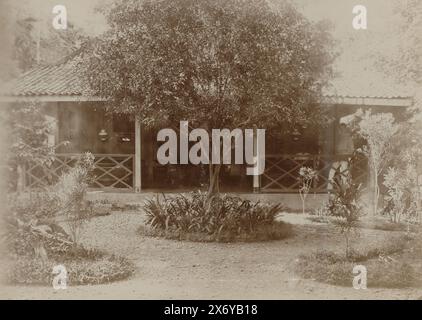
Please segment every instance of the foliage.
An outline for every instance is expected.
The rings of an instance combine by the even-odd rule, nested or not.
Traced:
[[[335,252],[326,250],[300,256],[297,262],[296,267],[297,272],[305,278],[310,278],[322,282],[336,285],[351,286],[353,278],[353,268],[358,264],[363,264],[367,269],[368,287],[372,287],[397,288],[419,286],[421,284],[420,277],[420,272],[417,271],[417,266],[400,261],[400,257],[408,247],[408,243],[406,239],[402,238],[394,239],[379,247],[363,249],[359,251],[353,250],[348,258]]]
[[[416,201],[411,201],[416,199],[414,193],[417,186],[416,179],[417,181],[417,174],[409,167],[410,172],[406,170],[400,170],[390,167],[385,175],[383,184],[387,187],[387,200],[392,206],[387,206],[386,211],[390,214],[391,222],[400,223],[403,215],[410,221],[411,216],[417,214]]]
[[[402,122],[398,131],[391,143],[392,144],[393,156],[390,163],[390,168],[384,177],[388,180],[383,183],[387,188],[387,204],[383,212],[391,214],[392,220],[398,220],[394,217],[396,209],[404,208],[404,212],[407,222],[421,222],[422,216],[417,207],[420,200],[418,178],[421,169],[420,162],[422,155],[422,134],[420,128],[421,122],[420,115],[417,110],[413,110],[410,115],[410,120]],[[397,176],[397,185],[394,180]]]
[[[30,198],[26,199],[20,195],[10,195],[6,212],[3,218],[5,223],[5,234],[2,240],[6,245],[7,253],[7,278],[9,282],[21,284],[38,284],[51,285],[53,276],[52,272],[55,265],[64,264],[68,272],[68,284],[97,284],[120,280],[128,277],[133,273],[134,267],[132,263],[123,258],[106,255],[96,249],[86,249],[78,244],[79,234],[84,224],[92,213],[89,209],[85,200],[86,191],[90,181],[94,158],[92,154],[87,153],[82,155],[75,166],[60,176],[59,180],[54,186],[48,187],[41,192],[31,194]],[[60,226],[65,224],[65,230]]]
[[[378,212],[378,206],[380,194],[379,177],[391,158],[391,140],[398,130],[398,125],[395,124],[394,116],[390,113],[372,113],[371,110],[363,111],[360,108],[353,116],[349,118],[350,120],[347,124],[354,132],[356,134],[365,139],[367,145],[363,149],[369,159],[369,162],[372,173],[373,203],[373,213],[375,216]]]
[[[335,285],[347,286],[351,286],[354,276],[352,271],[357,262],[348,261],[332,252],[319,252],[317,253],[300,257],[296,267],[299,274],[305,278],[310,278],[322,282]],[[412,266],[406,263],[395,261],[386,262],[380,259],[366,261],[365,267],[367,267],[368,287],[398,288],[418,286],[420,282],[418,278],[418,274]]]
[[[259,203],[253,203],[249,201],[227,195],[218,196],[214,196],[211,201],[211,210],[206,210],[204,203],[207,198],[207,194],[200,192],[194,192],[186,196],[184,195],[179,195],[172,197],[165,197],[161,200],[158,196],[145,204],[144,209],[147,215],[147,223],[153,230],[164,231],[156,234],[166,234],[175,236],[180,235],[182,239],[187,234],[196,234],[203,235],[203,239],[222,241],[241,239],[245,240],[263,238],[259,234],[263,232],[267,239],[277,238],[278,236],[285,237],[291,234],[290,228],[283,228],[284,224],[275,220],[276,215],[280,212],[282,206]],[[276,232],[279,228],[283,233]]]
[[[33,68],[39,64],[43,65],[46,64],[56,63],[70,55],[81,47],[81,45],[87,38],[82,30],[75,27],[72,23],[68,21],[68,27],[65,33],[50,27],[45,28],[45,32],[38,35],[38,31],[41,26],[39,21],[29,16],[22,19],[17,19],[14,23],[14,43],[12,55],[17,64],[20,71],[25,72]],[[39,40],[39,49],[37,43]],[[39,54],[37,58],[37,50]]]
[[[10,150],[10,157],[11,162],[15,162],[21,164],[29,162],[34,162],[41,165],[47,165],[51,162],[54,155],[55,147],[47,144],[48,137],[52,132],[52,125],[51,121],[47,120],[39,105],[32,103],[15,106],[9,110],[7,122],[11,127],[11,132],[12,142]]]
[[[30,164],[39,166],[43,168],[50,166],[54,159],[54,154],[56,149],[67,142],[56,145],[50,145],[47,138],[52,134],[53,122],[46,117],[41,106],[35,103],[26,103],[24,104],[15,105],[7,110],[4,114],[5,117],[4,122],[10,131],[10,142],[8,146],[7,160],[10,170],[13,174],[10,180],[10,189],[15,190],[22,191],[23,187],[22,183],[23,171],[23,167]]]
[[[73,285],[98,284],[121,280],[130,276],[134,271],[134,265],[129,261],[121,257],[109,256],[95,249],[86,249],[80,245],[76,245],[60,226],[56,224],[43,222],[39,220],[22,221],[18,219],[8,219],[7,229],[8,233],[5,240],[7,246],[9,258],[5,269],[8,282],[15,284],[34,284],[51,285],[53,276],[52,271],[54,266],[62,264],[66,267],[68,274],[68,284]]]
[[[324,24],[311,23],[292,6],[286,4],[281,11],[272,10],[265,0],[215,0],[170,0],[156,1],[118,0],[106,13],[110,29],[94,42],[92,52],[87,54],[81,66],[86,80],[86,93],[107,99],[113,112],[138,116],[146,127],[171,126],[184,119],[192,125],[210,131],[217,128],[242,128],[256,125],[261,128],[277,127],[287,131],[299,124],[317,124],[321,118],[317,102],[321,94],[321,89],[332,73],[331,64],[335,56],[331,47],[333,42]],[[210,194],[217,189],[220,166],[210,164]]]
[[[307,167],[301,167],[299,171],[299,177],[300,185],[299,192],[302,202],[302,213],[305,214],[305,202],[308,195],[312,187],[312,183],[317,179],[318,179],[318,175],[316,171],[314,169]]]
[[[6,239],[9,249],[9,253],[13,256],[27,256],[46,260],[60,252],[64,252],[76,245],[80,231],[90,213],[84,206],[84,198],[94,157],[90,154],[85,154],[71,170],[61,176],[58,183],[41,193],[34,194],[28,199],[16,196],[10,196],[8,203],[8,214],[4,217],[6,222]],[[57,223],[62,217],[65,221],[70,235]]]
[[[61,261],[56,259],[56,261],[50,260],[44,262],[38,259],[29,259],[25,257],[20,257],[11,264],[7,269],[7,281],[14,284],[51,285],[54,277],[52,273],[53,267],[59,264],[63,264],[66,268],[68,277],[67,285],[90,285],[107,283],[128,278],[134,271],[134,265],[126,259],[119,257],[112,256],[108,257],[101,257],[94,260],[85,257],[80,253],[77,259]]]
[[[226,127],[230,128],[259,123],[265,114],[264,126],[271,119],[281,122],[308,119],[305,108],[313,101],[330,69],[332,54],[328,49],[330,42],[329,33],[308,21],[291,6],[285,6],[282,12],[273,12],[265,1],[201,1],[185,0],[150,2],[131,1],[120,1],[107,12],[110,30],[97,41],[94,51],[86,61],[88,83],[93,93],[114,101],[115,111],[142,115],[141,119],[148,125],[164,120],[187,120],[191,123],[199,125],[206,123],[212,128]]]
[[[93,163],[93,156],[88,153],[80,158],[76,166],[61,176],[57,184],[40,193],[34,195],[29,199],[25,200],[20,197],[14,197],[9,200],[10,207],[5,217],[6,225],[6,233],[4,241],[8,250],[8,257],[10,261],[7,271],[8,280],[12,283],[25,284],[40,284],[51,285],[53,266],[62,264],[66,267],[69,279],[68,284],[97,284],[120,280],[128,277],[133,273],[134,267],[132,263],[123,258],[106,255],[96,249],[86,249],[78,244],[79,234],[84,224],[90,216],[91,212],[86,206],[84,199]],[[59,225],[63,223],[69,234]]]
[[[58,225],[53,222],[30,217],[28,214],[23,216],[16,212],[11,215],[6,217],[6,226],[7,232],[4,240],[9,254],[12,258],[21,257],[27,257],[33,259],[40,259],[45,261],[50,257],[66,252],[73,247],[73,243],[65,231]]]
[[[312,215],[318,216],[321,217],[326,217],[332,215],[330,214],[329,205],[329,201],[324,201],[321,206],[315,209],[312,213]]]
[[[320,223],[329,223],[332,216],[330,210],[330,206],[329,201],[325,201],[321,206],[312,211],[310,216],[307,217],[308,220],[313,222]]]
[[[405,7],[401,1],[397,0],[395,2],[396,21],[392,24],[394,27],[394,32],[392,35],[396,44],[392,50],[385,50],[376,56],[379,62],[379,69],[390,76],[393,76],[396,81],[405,84],[409,91],[409,96],[413,95],[413,105],[408,108],[410,119],[403,122],[398,133],[393,141],[394,153],[395,155],[392,166],[396,168],[400,173],[406,174],[409,170],[416,171],[416,168],[421,174],[421,170],[418,165],[418,161],[422,155],[422,131],[420,130],[422,123],[422,91],[420,90],[422,83],[422,36],[422,2],[417,0],[411,0],[407,1]],[[414,213],[417,201],[419,201],[413,177],[408,177],[407,186],[401,191],[404,195],[404,203],[400,204],[401,207],[406,207],[405,211],[412,217],[416,217],[419,223],[422,219],[422,213]],[[390,200],[388,209],[393,207],[393,202],[390,195]],[[384,43],[393,43],[390,41],[384,41]]]
[[[87,190],[90,183],[91,175],[94,165],[94,156],[90,153],[84,153],[75,166],[61,176],[58,182],[50,191],[58,201],[59,206],[57,215],[62,217],[66,220],[66,224],[68,228],[73,241],[77,243],[80,232],[84,224],[90,216],[91,211],[88,209],[84,199]]]
[[[422,51],[422,3],[418,0],[408,0],[404,6],[401,0],[395,0],[395,10],[396,14],[394,22],[392,21],[394,28],[394,33],[389,35],[395,39],[391,39],[386,43],[395,43],[394,47],[389,46],[389,50],[385,50],[378,53],[379,68],[390,76],[393,75],[397,81],[408,84],[413,82],[420,85],[422,82],[422,58],[420,54]]]
[[[349,257],[350,251],[350,238],[351,232],[355,230],[357,223],[362,215],[362,208],[359,203],[359,199],[361,190],[361,185],[354,182],[349,174],[345,179],[344,174],[340,172],[340,169],[337,169],[331,182],[333,186],[333,192],[330,196],[327,208],[330,215],[336,218],[333,222],[339,227],[342,234],[344,235],[346,243],[346,257]],[[353,158],[348,161],[348,168],[350,168],[353,162]]]

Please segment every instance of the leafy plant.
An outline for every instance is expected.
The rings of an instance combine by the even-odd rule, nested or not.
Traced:
[[[313,254],[300,256],[296,264],[296,268],[299,274],[305,278],[310,279],[314,279],[321,282],[335,285],[348,286],[352,285],[353,275],[352,270],[356,264],[364,262],[367,268],[368,286],[373,287],[392,288],[415,287],[419,286],[421,282],[419,278],[419,274],[413,266],[409,264],[395,260],[388,261],[384,259],[378,258],[367,260],[363,260],[359,258],[346,260],[343,256],[330,251],[321,251]]]
[[[302,202],[302,213],[305,214],[305,202],[308,195],[312,187],[312,183],[318,178],[317,172],[313,169],[308,167],[301,167],[299,171],[299,177],[300,185],[299,192]]]
[[[39,259],[46,262],[50,257],[66,252],[75,245],[65,231],[58,225],[50,221],[41,220],[33,218],[31,220],[21,216],[14,215],[6,218],[6,226],[7,232],[4,240],[8,249],[8,253],[12,258],[21,257],[26,257],[34,259]]]
[[[57,184],[50,188],[49,192],[56,198],[59,204],[57,215],[59,217],[64,217],[67,226],[73,241],[77,243],[82,227],[91,213],[85,201],[85,195],[89,185],[94,164],[94,156],[90,153],[86,153],[81,156],[77,164],[67,172],[60,177]]]
[[[412,111],[413,118],[408,121],[401,123],[399,132],[394,138],[392,142],[394,155],[390,164],[391,168],[386,173],[384,177],[384,185],[387,189],[387,203],[384,209],[385,213],[389,214],[393,221],[397,220],[394,212],[404,207],[403,213],[408,223],[420,223],[422,220],[422,211],[420,207],[421,196],[420,193],[420,185],[417,180],[420,175],[420,159],[422,155],[422,137],[420,127],[421,125],[420,112]],[[397,184],[393,181],[397,178]]]
[[[124,258],[113,256],[100,256],[93,259],[84,257],[84,250],[79,250],[78,258],[61,260],[62,259],[44,261],[37,259],[30,259],[26,257],[20,257],[13,261],[14,262],[6,267],[6,278],[8,282],[14,284],[47,285],[51,285],[53,278],[52,270],[55,265],[62,264],[66,267],[68,278],[68,285],[91,285],[107,283],[128,278],[133,273],[135,268],[132,262]]]
[[[408,232],[410,232],[410,224],[412,220],[417,222],[418,212],[417,203],[419,200],[417,181],[417,172],[409,165],[406,170],[402,170],[390,167],[385,175],[383,184],[387,187],[387,205],[384,211],[389,214],[392,222],[396,223],[400,223],[403,216],[407,222],[408,228]]]
[[[6,232],[5,239],[9,249],[9,253],[14,256],[28,256],[46,261],[51,256],[61,252],[65,252],[71,247],[76,245],[81,228],[90,214],[84,204],[84,197],[89,181],[89,177],[93,162],[93,156],[85,153],[74,168],[61,176],[57,184],[41,192],[35,193],[27,200],[15,195],[9,196],[7,213],[4,217],[6,224]],[[70,235],[59,225],[60,218],[64,220]]]
[[[11,135],[11,142],[9,146],[8,159],[11,171],[17,174],[11,182],[12,186],[12,190],[22,191],[24,187],[23,182],[24,167],[31,164],[35,164],[42,168],[50,166],[53,161],[55,150],[62,145],[67,143],[66,141],[56,145],[49,144],[48,139],[52,132],[53,126],[53,122],[46,118],[41,106],[35,103],[28,103],[16,106],[9,108],[5,114],[7,118],[5,122],[10,127]]]
[[[391,145],[391,141],[393,137],[397,132],[399,127],[395,122],[394,116],[390,113],[379,113],[373,114],[370,110],[364,111],[360,108],[357,112],[347,119],[346,124],[358,135],[366,141],[366,146],[362,150],[368,157],[372,175],[373,210],[372,211],[374,216],[378,213],[378,209],[380,193],[380,188],[379,177],[390,159]]]
[[[362,208],[358,201],[360,196],[361,188],[361,184],[354,183],[350,175],[345,180],[343,176],[340,179],[340,175],[344,175],[339,169],[337,169],[331,182],[333,186],[333,192],[330,196],[328,207],[329,214],[338,219],[332,220],[340,229],[340,231],[344,236],[346,244],[346,257],[349,257],[350,253],[350,237],[352,231],[356,230],[357,223],[362,215]],[[349,160],[349,169],[353,160]]]
[[[373,287],[398,288],[419,286],[421,283],[417,265],[400,261],[407,250],[415,244],[421,243],[415,240],[411,244],[406,237],[395,237],[378,246],[370,246],[357,250],[351,250],[349,257],[343,255],[333,251],[326,250],[322,250],[309,254],[301,255],[297,261],[296,265],[296,269],[299,274],[305,278],[314,279],[321,282],[337,285],[349,286],[352,284],[353,276],[352,270],[358,264],[362,264],[367,268],[368,286]]]
[[[242,237],[242,235],[250,235],[259,233],[264,228],[271,232],[271,226],[281,225],[283,223],[274,221],[276,216],[280,211],[282,207],[278,204],[273,205],[271,204],[255,203],[228,195],[216,196],[212,198],[210,210],[207,210],[204,205],[207,198],[207,194],[199,191],[184,195],[181,194],[173,197],[157,197],[148,201],[145,205],[144,209],[147,215],[147,224],[154,229],[164,231],[170,233],[174,232],[178,233],[199,234],[209,235],[218,240],[222,237]]]

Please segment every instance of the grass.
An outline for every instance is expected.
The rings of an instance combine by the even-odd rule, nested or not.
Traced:
[[[356,226],[357,228],[368,229],[378,230],[385,231],[391,231],[404,232],[408,230],[408,223],[394,223],[390,221],[383,218],[376,218],[370,220],[357,222]],[[333,218],[329,216],[323,215],[312,215],[305,218],[311,222],[320,223],[328,223],[332,222]],[[410,225],[410,232],[416,232],[418,227],[414,225]]]
[[[13,284],[38,285],[51,285],[54,277],[52,273],[54,266],[62,265],[67,269],[67,285],[91,285],[108,283],[125,279],[132,275],[135,269],[134,264],[127,259],[112,255],[108,255],[98,250],[85,249],[81,247],[76,247],[75,249],[68,251],[64,254],[56,255],[50,257],[46,260],[42,260],[31,256],[18,256],[8,262],[6,266],[6,279],[8,283]]]
[[[174,240],[197,242],[221,242],[225,243],[232,242],[254,242],[278,240],[286,239],[293,236],[294,234],[292,225],[284,222],[274,222],[273,224],[260,226],[251,232],[247,233],[235,234],[228,232],[212,233],[212,234],[197,232],[184,232],[186,231],[167,229],[169,230],[154,229],[148,226],[141,226],[138,230],[139,234],[144,236],[157,237]]]
[[[367,277],[368,287],[387,288],[392,288],[417,287],[422,285],[421,277],[422,271],[418,263],[412,264],[411,259],[404,258],[404,254],[410,250],[415,254],[417,254],[416,250],[420,250],[420,239],[416,238],[411,240],[405,237],[401,237],[387,243],[380,247],[369,248],[358,251],[352,251],[351,255],[347,258],[342,254],[332,251],[319,251],[309,254],[300,256],[296,265],[296,270],[303,278],[310,279],[329,284],[345,286],[352,286],[353,276],[354,278],[353,269],[356,265],[364,265],[367,269]],[[415,256],[420,259],[420,254]]]

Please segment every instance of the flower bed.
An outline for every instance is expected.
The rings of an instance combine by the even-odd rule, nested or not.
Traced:
[[[162,237],[169,239],[210,242],[215,241],[227,242],[236,241],[260,241],[284,239],[292,235],[292,226],[288,224],[275,219],[281,210],[281,206],[272,204],[256,203],[227,195],[215,196],[207,203],[206,193],[194,192],[186,196],[182,195],[161,199],[157,197],[148,201],[144,207],[147,217],[147,226],[141,226],[139,232],[144,235]]]

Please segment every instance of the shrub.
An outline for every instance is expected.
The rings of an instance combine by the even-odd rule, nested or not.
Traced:
[[[43,192],[32,194],[29,201],[16,196],[9,198],[7,214],[3,217],[6,223],[6,243],[11,255],[29,256],[46,260],[51,253],[64,252],[77,243],[77,237],[84,222],[89,215],[89,211],[84,206],[84,199],[89,175],[92,165],[92,155],[86,154],[81,158],[76,167],[64,174],[56,185],[48,188]],[[70,236],[57,222],[58,218],[63,218],[70,232]]]
[[[94,260],[88,259],[66,260],[65,262],[49,260],[45,261],[38,259],[30,259],[25,257],[21,257],[15,260],[8,268],[7,277],[8,282],[14,284],[41,285],[51,285],[54,277],[52,273],[54,265],[63,264],[67,270],[68,278],[67,285],[76,285],[101,284],[124,279],[130,276],[134,271],[134,265],[126,259],[119,257],[112,256],[106,257],[104,256]]]
[[[109,256],[96,249],[87,249],[74,244],[66,234],[55,232],[50,228],[25,225],[16,230],[18,234],[9,241],[9,253],[11,257],[9,265],[7,269],[7,277],[11,283],[26,284],[38,284],[51,285],[53,276],[52,275],[53,266],[61,264],[65,265],[68,272],[68,284],[98,284],[122,279],[127,277],[133,273],[134,266],[124,258]],[[45,248],[44,254],[39,255],[36,251]]]
[[[67,172],[62,175],[56,185],[51,188],[48,192],[52,194],[55,199],[56,197],[58,204],[57,216],[63,216],[73,241],[77,243],[82,226],[90,216],[91,211],[87,207],[85,200],[86,191],[89,185],[94,164],[94,156],[90,153],[85,153],[79,160],[75,167],[72,168]]]
[[[95,249],[86,249],[77,244],[77,240],[82,227],[91,213],[86,204],[85,195],[89,183],[90,175],[93,164],[93,155],[85,154],[78,162],[76,166],[61,176],[57,184],[48,188],[43,192],[32,194],[29,200],[15,197],[10,198],[8,211],[4,218],[6,222],[6,228],[5,241],[10,262],[8,268],[8,278],[10,282],[24,284],[43,284],[52,285],[53,274],[53,266],[64,265],[68,271],[68,284],[98,284],[122,279],[127,277],[133,272],[134,268],[132,264],[124,258],[109,256]],[[59,217],[68,228],[70,235],[57,223]]]
[[[330,211],[330,203],[328,202],[324,202],[323,204],[312,212],[311,211],[311,216],[308,216],[307,219],[312,222],[321,223],[328,223],[330,222],[330,218],[332,218],[332,214]]]
[[[399,128],[392,113],[374,113],[370,110],[363,111],[361,108],[357,112],[347,119],[346,124],[360,137],[366,141],[366,146],[361,150],[368,156],[370,168],[372,172],[371,177],[372,181],[373,205],[373,215],[378,214],[378,205],[380,193],[379,177],[385,165],[387,164],[391,157],[391,141]]]
[[[354,182],[349,174],[346,178],[342,177],[345,173],[340,173],[338,168],[331,182],[334,187],[334,193],[330,197],[327,209],[330,215],[335,218],[331,220],[331,221],[340,228],[341,233],[344,235],[346,246],[345,245],[346,256],[348,256],[350,252],[350,248],[351,232],[356,230],[357,224],[362,214],[362,209],[358,201],[360,194],[361,185]],[[350,159],[348,167],[350,168],[353,159]]]
[[[46,117],[41,106],[36,103],[33,102],[20,105],[15,105],[11,108],[8,108],[1,116],[6,116],[4,123],[9,126],[11,141],[6,154],[11,175],[8,190],[22,192],[24,187],[23,182],[24,166],[29,164],[36,165],[43,167],[51,165],[53,161],[55,150],[62,145],[65,145],[69,142],[63,142],[58,145],[50,145],[48,142],[48,137],[51,133],[53,128],[53,122]]]
[[[313,279],[320,282],[336,285],[347,286],[351,286],[353,279],[353,268],[358,264],[362,264],[363,261],[353,261],[345,260],[344,256],[331,252],[319,252],[309,255],[304,255],[299,258],[296,266],[299,274],[303,277],[309,279]],[[367,275],[368,287],[398,288],[405,287],[415,286],[419,284],[418,275],[414,268],[409,264],[393,260],[387,261],[380,259],[374,259],[363,262],[367,270]]]
[[[318,179],[318,175],[316,171],[314,169],[307,167],[301,167],[299,171],[299,180],[300,184],[299,193],[302,203],[302,213],[305,214],[306,206],[306,199],[312,187],[312,183]]]
[[[403,238],[398,238],[380,247],[366,249],[358,251],[354,250],[350,252],[349,257],[337,253],[332,251],[319,251],[315,253],[300,256],[297,262],[296,267],[297,272],[304,278],[311,279],[330,284],[346,286],[351,286],[354,275],[352,272],[355,265],[362,264],[367,268],[368,286],[373,287],[396,288],[415,286],[421,285],[420,276],[420,272],[411,265],[393,258],[389,255],[401,255],[407,247],[407,240]]]
[[[387,172],[384,176],[384,185],[387,189],[387,197],[386,195],[387,205],[384,209],[384,213],[387,213],[393,223],[400,223],[403,216],[408,224],[408,231],[410,231],[410,222],[417,222],[418,214],[417,205],[419,194],[418,196],[417,173],[416,168],[409,163],[405,169],[397,169],[393,167],[388,168]]]
[[[50,256],[61,252],[65,252],[75,245],[70,237],[59,225],[55,224],[52,220],[32,218],[30,213],[25,210],[21,213],[14,211],[4,217],[6,224],[6,231],[4,241],[9,255],[13,257],[20,256],[35,258],[40,258],[45,260]]]
[[[254,203],[240,198],[227,195],[215,196],[211,199],[210,210],[206,210],[204,203],[208,200],[206,194],[201,192],[193,192],[187,196],[183,195],[168,198],[164,196],[162,201],[158,196],[145,204],[144,209],[147,215],[147,223],[153,230],[149,233],[173,238],[186,239],[201,238],[205,241],[217,240],[222,241],[230,241],[235,239],[247,241],[247,239],[265,239],[284,238],[291,234],[291,228],[282,222],[276,222],[275,218],[282,208],[279,204],[273,205],[258,202]],[[198,235],[190,238],[188,234]]]

